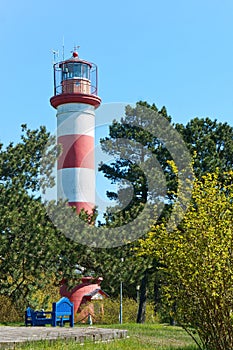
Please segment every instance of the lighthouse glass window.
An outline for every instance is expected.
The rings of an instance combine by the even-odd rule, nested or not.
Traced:
[[[81,64],[79,63],[74,63],[73,66],[73,77],[81,77]]]
[[[85,64],[82,64],[82,77],[88,79],[90,79],[90,69],[89,65]]]
[[[63,65],[62,70],[62,80],[64,80],[71,79],[73,75],[73,71],[72,73],[73,69],[72,64],[68,63],[67,63]]]
[[[68,63],[64,64],[62,72],[62,80],[65,80],[75,78],[82,78],[89,79],[90,75],[90,69],[89,65],[81,63]]]

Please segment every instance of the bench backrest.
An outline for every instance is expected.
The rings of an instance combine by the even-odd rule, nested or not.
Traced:
[[[29,318],[33,316],[32,315],[33,310],[29,307],[27,307],[25,314],[25,316]]]
[[[58,302],[54,302],[53,305],[53,311],[56,316],[65,316],[73,315],[74,309],[73,303],[67,298],[66,297],[62,297]]]

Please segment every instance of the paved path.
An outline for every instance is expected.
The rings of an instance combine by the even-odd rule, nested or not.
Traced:
[[[30,341],[45,340],[68,339],[72,339],[82,344],[85,340],[90,341],[104,341],[116,339],[126,338],[127,334],[127,330],[110,329],[90,327],[72,327],[74,328],[66,327],[18,327],[0,326],[0,349],[8,349],[12,348],[16,344],[25,342]]]

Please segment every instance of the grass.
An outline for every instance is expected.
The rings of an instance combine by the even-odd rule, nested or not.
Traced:
[[[125,324],[123,325],[114,325],[102,326],[100,327],[110,328],[127,329],[129,337],[130,338],[113,341],[106,343],[86,343],[82,345],[79,345],[73,341],[41,341],[14,347],[15,349],[20,350],[77,350],[78,348],[86,350],[130,350],[139,350],[143,349],[152,350],[195,350],[198,348],[184,330],[179,327],[156,324]]]

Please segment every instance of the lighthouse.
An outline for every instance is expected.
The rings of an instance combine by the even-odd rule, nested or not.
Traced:
[[[94,146],[95,140],[95,109],[99,107],[101,100],[98,95],[97,84],[97,66],[93,63],[79,58],[77,51],[75,49],[69,59],[54,64],[54,95],[50,100],[51,105],[57,110],[57,143],[61,145],[62,151],[57,163],[57,199],[68,200],[68,204],[75,207],[78,213],[83,209],[90,214],[95,204],[95,150]]]

